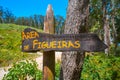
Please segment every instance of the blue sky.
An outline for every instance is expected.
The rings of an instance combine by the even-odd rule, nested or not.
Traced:
[[[64,17],[65,18],[66,17],[66,13],[68,2],[68,0],[0,0],[0,6],[4,6],[2,7],[7,8],[12,11],[13,14],[18,17],[21,16],[28,16],[32,15],[37,14],[45,15],[46,13],[46,11],[48,4],[51,4],[53,8],[54,14],[56,15],[60,15]]]

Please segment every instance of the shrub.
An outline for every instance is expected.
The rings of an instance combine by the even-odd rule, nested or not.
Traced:
[[[84,61],[83,67],[81,80],[118,80],[120,79],[120,75],[119,70],[120,72],[120,67],[117,65],[120,65],[120,57],[111,56],[107,57],[105,57],[105,55],[100,56],[100,53],[98,57],[98,55],[94,56],[87,56]]]
[[[42,78],[42,71],[38,70],[37,65],[38,64],[34,61],[25,61],[23,62],[16,63],[12,66],[13,67],[9,69],[9,73],[4,76],[3,79],[4,80],[25,80],[29,78],[29,80],[41,80]]]
[[[60,74],[60,63],[56,63],[55,68],[55,80],[59,80]]]

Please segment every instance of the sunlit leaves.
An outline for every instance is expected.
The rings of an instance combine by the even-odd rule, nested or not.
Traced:
[[[114,80],[119,79],[120,75],[119,73],[119,69],[118,65],[120,65],[120,58],[119,57],[109,56],[111,57],[99,56],[87,56],[85,59],[85,61],[83,67],[82,75],[81,80]]]
[[[38,71],[37,64],[35,61],[22,61],[24,62],[20,62],[13,65],[12,68],[9,69],[9,73],[8,74],[4,76],[3,80],[24,80],[28,79],[33,80],[31,79],[40,80],[42,79],[42,73],[39,69]]]

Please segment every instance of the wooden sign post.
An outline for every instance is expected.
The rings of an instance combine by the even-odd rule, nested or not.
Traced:
[[[55,80],[55,51],[49,51],[47,52],[43,52],[43,80]],[[46,14],[44,21],[44,31],[45,33],[54,34],[55,33],[54,22],[54,17],[52,7],[53,6],[49,5],[48,6]]]
[[[37,51],[42,50],[45,52],[47,52],[49,54],[48,52],[51,51],[49,52],[54,51],[78,51],[89,52],[93,52],[104,51],[105,47],[106,49],[107,47],[99,38],[96,34],[87,33],[73,34],[66,34],[58,35],[52,34],[40,33],[33,29],[27,28],[22,32],[22,51],[27,52]],[[51,52],[50,56],[52,54]]]
[[[54,18],[52,9],[51,5],[48,5],[47,11],[44,23],[44,31],[47,33],[40,33],[33,29],[27,28],[22,32],[22,51],[27,52],[37,51],[41,50],[45,51],[43,53],[43,80],[55,80],[55,51],[79,51],[88,52],[92,52],[105,51],[103,50],[107,48],[107,47],[99,38],[96,34],[87,33],[73,34],[69,34],[55,35],[54,32],[55,32],[54,29]]]
[[[70,34],[56,35],[52,34],[40,33],[33,29],[27,28],[22,32],[22,51],[27,52],[37,51],[41,50],[45,51],[43,53],[43,80],[54,80],[55,78],[55,55],[54,51],[75,51],[92,52],[105,51],[103,50],[107,48],[107,47],[98,37],[96,34],[85,33],[83,34],[84,33],[78,34]]]

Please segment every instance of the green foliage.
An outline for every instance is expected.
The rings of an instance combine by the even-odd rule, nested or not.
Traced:
[[[94,56],[87,56],[85,59],[85,61],[83,67],[82,75],[81,80],[119,80],[120,78],[120,72],[119,74],[120,70],[120,66],[119,68],[120,62],[120,57],[111,56],[107,57],[106,58],[104,54],[100,56],[100,53],[98,57],[98,55]]]
[[[97,21],[93,27],[92,25],[92,29],[91,27],[90,32],[95,32],[95,34],[98,30],[99,27],[100,29],[100,25],[99,20],[98,23]]]
[[[24,29],[28,27],[29,26],[21,26],[13,24],[0,24],[0,66],[7,66],[13,62],[16,62],[23,59],[29,59],[27,58],[31,59],[36,57],[38,55],[34,54],[30,54],[21,52],[21,41],[22,43],[21,38],[21,33]]]
[[[86,56],[84,61],[82,73],[81,78],[81,80],[120,80],[120,72],[119,74],[120,70],[120,66],[119,68],[120,62],[120,57],[116,57],[111,55],[108,57],[106,57],[104,53],[95,53],[95,55],[93,56]],[[60,63],[57,63],[56,66],[56,80],[59,80],[60,72]]]
[[[36,62],[35,61],[25,60],[27,61],[17,62],[19,63],[14,63],[12,67],[10,68],[8,73],[5,75],[4,74],[3,80],[26,80],[26,78],[29,78],[31,80],[42,80],[42,71],[38,69],[38,66]],[[55,72],[56,76],[55,74],[55,80],[59,80],[60,72],[60,63],[56,63],[55,68]]]
[[[55,68],[55,80],[59,80],[60,72],[60,63],[56,63]]]
[[[26,80],[28,78],[31,80],[41,80],[42,78],[42,71],[38,70],[37,65],[38,64],[34,61],[25,61],[23,62],[16,63],[12,66],[13,67],[9,69],[9,73],[8,74],[4,76],[3,80]]]
[[[118,46],[116,50],[116,56],[119,56],[120,58],[120,46]]]

